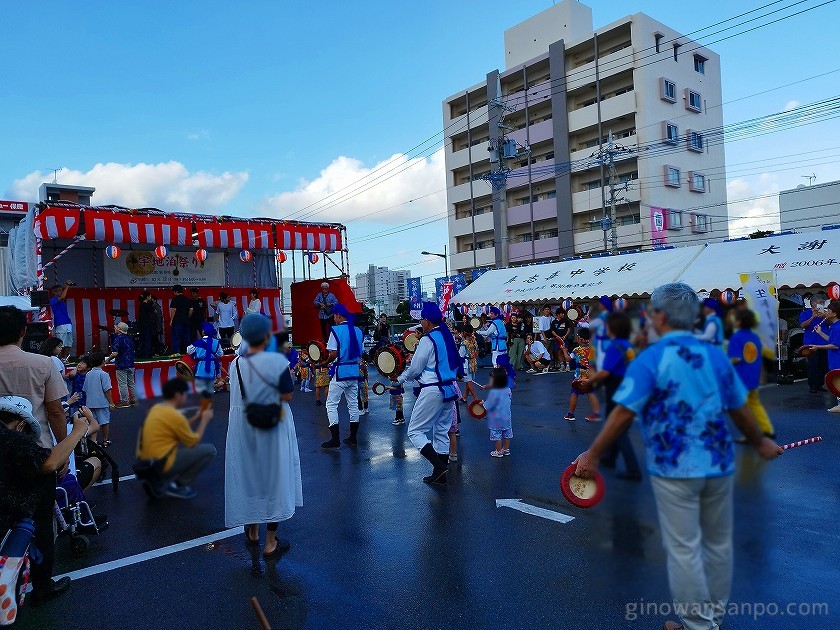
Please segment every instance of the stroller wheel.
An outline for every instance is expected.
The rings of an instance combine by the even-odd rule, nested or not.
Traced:
[[[71,538],[70,545],[70,551],[74,557],[80,557],[84,556],[89,548],[90,544],[88,537],[82,535],[78,535]]]

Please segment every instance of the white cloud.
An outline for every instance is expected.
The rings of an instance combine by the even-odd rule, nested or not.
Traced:
[[[799,101],[795,100],[791,100],[784,106],[783,111],[786,112],[793,110],[800,106],[801,104]]]
[[[269,216],[314,221],[345,222],[360,218],[368,222],[395,224],[438,214],[446,210],[446,181],[443,150],[439,150],[428,158],[409,158],[403,154],[397,154],[370,167],[366,167],[357,159],[341,156],[337,158],[321,171],[318,177],[310,181],[302,180],[294,190],[279,193],[268,198],[261,204],[261,211]],[[315,204],[299,215],[294,212]],[[324,210],[311,215],[319,209]]]
[[[747,235],[756,231],[780,231],[780,218],[778,196],[780,186],[775,176],[764,172],[753,181],[741,178],[737,178],[728,182],[727,189],[729,224],[729,235],[733,238]],[[742,199],[748,199],[748,201],[737,202]]]
[[[247,172],[226,172],[216,174],[200,171],[192,173],[182,164],[176,161],[163,163],[147,164],[98,163],[87,172],[70,169],[62,169],[58,175],[59,182],[64,184],[96,187],[94,202],[103,205],[120,205],[130,207],[154,207],[166,210],[202,213],[222,208],[236,196],[248,180]],[[11,199],[37,200],[39,185],[53,180],[53,173],[34,171],[13,182],[10,188]]]

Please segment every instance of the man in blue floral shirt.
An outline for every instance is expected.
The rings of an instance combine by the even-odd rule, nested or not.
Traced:
[[[111,347],[111,354],[107,357],[108,361],[114,361],[120,401],[115,407],[122,408],[137,404],[137,396],[135,380],[135,347],[133,338],[129,334],[128,324],[121,322],[115,326],[115,334],[112,338]]]
[[[695,338],[690,331],[700,306],[695,292],[685,284],[673,283],[656,288],[651,297],[650,320],[661,340],[640,354],[628,367],[624,380],[613,398],[617,406],[589,450],[577,457],[577,475],[591,478],[602,455],[638,415],[641,426],[668,565],[669,585],[683,625],[668,620],[666,630],[719,628],[730,593],[732,573],[732,475],[734,471],[733,443],[727,425],[727,415],[764,459],[773,459],[783,451],[774,441],[763,436],[751,411],[745,406],[747,394],[725,354],[718,347]]]

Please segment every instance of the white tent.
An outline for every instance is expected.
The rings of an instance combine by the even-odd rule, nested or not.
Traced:
[[[28,312],[38,312],[40,309],[36,307],[32,307],[29,296],[20,296],[15,295],[11,296],[0,296],[0,306],[14,306],[21,310]]]
[[[825,286],[832,282],[840,282],[840,229],[780,235],[757,239],[749,239],[709,244],[704,249],[679,277],[679,281],[684,282],[697,291],[723,290],[728,289],[737,290],[742,287],[739,278],[740,273],[771,271],[775,273],[777,287],[782,288]]]
[[[567,298],[576,299],[596,298],[604,295],[629,297],[649,294],[656,287],[664,283],[673,282],[703,250],[702,245],[628,254],[571,260],[488,271],[451,299],[454,304],[497,304],[509,302],[534,302]]]

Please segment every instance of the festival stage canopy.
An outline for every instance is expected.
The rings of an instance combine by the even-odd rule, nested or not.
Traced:
[[[833,282],[840,282],[840,230],[830,229],[820,231],[790,234],[783,234],[757,239],[746,239],[709,244],[687,269],[679,277],[679,281],[684,282],[699,292],[741,288],[739,273],[772,271],[776,274],[776,287],[783,288],[825,286]]]
[[[194,238],[200,247],[211,248],[296,250],[326,252],[334,252],[343,250],[342,226],[338,224],[321,224],[265,219],[249,219],[170,213],[152,209],[136,210],[112,207],[91,208],[56,204],[45,207],[37,215],[34,226],[36,235],[43,239],[71,239],[79,236],[83,224],[85,239],[117,244],[125,243],[176,246],[191,246]]]
[[[675,280],[701,252],[703,245],[653,251],[566,260],[558,262],[488,271],[451,299],[453,304],[496,304],[508,302],[535,302],[568,298],[575,299],[585,299],[603,296],[640,296],[649,294],[656,286]]]

